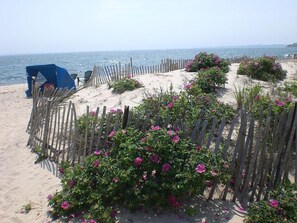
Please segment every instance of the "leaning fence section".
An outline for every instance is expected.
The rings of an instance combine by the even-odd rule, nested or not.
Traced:
[[[94,66],[92,76],[89,82],[90,85],[96,86],[116,80],[122,79],[128,76],[132,77],[146,74],[157,73],[164,73],[184,68],[187,62],[191,60],[179,59],[163,59],[160,64],[152,65],[145,65],[137,66],[133,65],[132,57],[129,64],[122,64],[120,61],[118,64],[106,66]]]
[[[296,154],[297,150],[296,139],[297,113],[293,110],[284,111],[279,117],[266,117],[261,120],[255,120],[253,116],[242,110],[229,124],[223,118],[220,122],[215,116],[209,124],[208,120],[197,120],[195,126],[186,126],[182,120],[176,120],[172,123],[167,120],[156,119],[152,124],[149,112],[145,114],[135,113],[127,108],[123,111],[107,112],[106,107],[98,108],[94,111],[90,111],[89,107],[86,108],[86,114],[82,117],[77,117],[75,105],[71,102],[67,103],[57,103],[57,97],[53,97],[44,97],[40,98],[32,111],[32,118],[28,126],[29,140],[28,144],[33,148],[37,148],[46,157],[57,162],[68,162],[72,164],[79,163],[87,156],[91,154],[98,148],[107,148],[111,146],[110,133],[115,130],[131,127],[145,131],[152,125],[171,126],[179,128],[191,141],[197,145],[205,147],[216,154],[221,154],[226,163],[226,168],[231,172],[231,177],[225,185],[220,182],[213,182],[212,188],[208,188],[207,196],[210,200],[216,195],[215,191],[220,190],[220,199],[239,200],[243,202],[268,199],[268,192],[290,178],[293,172],[296,181]]]

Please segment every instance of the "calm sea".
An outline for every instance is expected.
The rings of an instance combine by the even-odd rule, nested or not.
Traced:
[[[180,59],[191,59],[198,53],[202,51],[210,53],[214,53],[224,58],[231,58],[244,56],[253,57],[259,57],[265,55],[280,57],[283,57],[288,54],[297,54],[297,48],[279,47],[273,47],[259,48],[253,47],[255,48],[212,48],[190,49],[164,50],[150,50],[128,51],[117,51],[95,52],[71,53],[34,54],[30,55],[22,55],[0,56],[0,85],[6,85],[26,83],[26,74],[25,67],[29,65],[34,65],[49,64],[53,63],[67,69],[69,73],[77,73],[81,76],[83,76],[84,72],[92,69],[94,65],[108,65],[120,63],[129,63],[130,57],[133,57],[133,65],[150,65],[159,64],[163,58]]]

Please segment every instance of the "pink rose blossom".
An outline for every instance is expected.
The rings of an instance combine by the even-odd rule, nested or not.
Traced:
[[[110,111],[110,113],[117,113],[117,109],[113,108],[111,108]]]
[[[170,203],[172,204],[176,202],[176,197],[173,195],[169,195],[169,199],[168,197]]]
[[[170,102],[167,106],[169,109],[173,107],[173,102]]]
[[[284,106],[285,104],[285,103],[278,100],[275,100],[275,104],[280,107]]]
[[[106,151],[104,154],[105,157],[108,157],[110,155],[109,151]]]
[[[90,222],[91,223],[97,223],[95,220],[91,219]]]
[[[172,139],[172,140],[174,143],[178,143],[180,139],[178,135],[175,135]]]
[[[147,151],[152,152],[153,150],[153,148],[149,146],[147,146],[146,149]]]
[[[128,79],[132,78],[132,74],[128,74],[127,78],[130,78]]]
[[[64,168],[60,167],[59,170],[60,173],[63,174],[64,174],[65,170],[64,172]]]
[[[96,150],[94,153],[94,155],[98,156],[99,155],[103,152],[100,150]]]
[[[87,223],[87,220],[86,219],[82,219],[82,222],[80,223]]]
[[[151,126],[151,130],[156,131],[161,130],[161,127],[159,126]]]
[[[172,130],[170,130],[167,132],[169,136],[172,136],[176,133]]]
[[[163,163],[162,170],[163,172],[167,172],[171,169],[171,165],[169,163],[165,163],[164,165]]]
[[[114,183],[116,183],[120,180],[116,177],[114,177],[113,180]]]
[[[98,167],[100,163],[99,160],[95,160],[93,163],[93,167],[97,168]]]
[[[183,87],[187,90],[189,90],[192,86],[192,84],[188,84]]]
[[[50,201],[51,200],[53,196],[50,194],[47,196],[47,200]]]
[[[206,170],[206,169],[204,164],[198,164],[196,168],[195,167],[196,172],[200,174],[205,172]]]
[[[258,96],[257,94],[255,97],[255,101],[256,99],[258,101],[260,98],[259,94]]]
[[[65,210],[66,210],[70,208],[70,205],[68,201],[64,201],[63,203],[62,201],[61,208]]]
[[[279,202],[277,200],[273,199],[272,198],[269,202],[269,205],[272,207],[277,208],[279,206]]]
[[[116,133],[116,131],[114,129],[113,132],[112,130],[108,136],[110,138],[112,138]]]
[[[174,101],[178,99],[178,96],[174,95],[173,98]]]
[[[181,203],[177,201],[176,197],[174,195],[170,195],[169,197],[169,201],[171,205],[175,208],[177,208],[181,206]]]
[[[157,163],[160,163],[161,159],[157,154],[153,154],[150,158],[151,162],[159,164]]]
[[[89,114],[92,116],[96,116],[96,112],[95,111],[91,111]]]
[[[143,160],[142,158],[138,157],[136,157],[134,161],[134,165],[137,167],[140,166]]]
[[[201,146],[197,145],[196,148],[197,151],[200,151],[201,150]]]
[[[140,138],[142,139],[139,141],[144,142],[146,141],[146,137],[142,137],[144,138]]]
[[[289,97],[288,96],[285,100],[289,102],[292,101],[292,98]]]

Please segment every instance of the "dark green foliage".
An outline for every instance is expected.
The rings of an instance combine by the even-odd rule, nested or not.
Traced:
[[[196,72],[214,67],[218,67],[220,69],[225,73],[227,73],[229,70],[229,63],[227,60],[223,59],[212,53],[210,54],[205,53],[207,52],[200,52],[200,53],[196,55],[194,59],[187,64],[186,65],[186,71],[192,72]]]
[[[196,95],[188,94],[188,91],[191,92],[192,86],[188,86],[186,92],[183,92],[178,95],[175,95],[174,92],[166,92],[161,95],[153,96],[143,100],[143,103],[139,106],[135,108],[136,111],[141,112],[150,111],[152,115],[152,119],[154,120],[158,117],[162,121],[166,121],[169,117],[169,123],[173,124],[175,120],[179,120],[183,122],[189,128],[189,131],[192,131],[198,119],[207,120],[211,123],[214,117],[217,117],[219,122],[220,122],[224,116],[227,123],[232,120],[235,114],[235,110],[231,106],[218,101],[216,96],[212,94],[207,94],[203,93]]]
[[[216,87],[221,86],[222,86],[227,83],[227,79],[226,74],[222,70],[217,67],[213,67],[206,70],[202,70],[198,71],[197,75],[194,81],[193,80],[193,84],[200,88],[204,93],[209,93],[214,92]]]
[[[134,210],[143,207],[158,209],[168,207],[177,208],[181,206],[183,201],[190,198],[195,195],[202,193],[208,182],[221,181],[226,182],[229,176],[228,169],[225,168],[225,163],[219,155],[215,156],[211,151],[203,148],[197,147],[186,140],[179,137],[180,132],[173,129],[162,129],[158,126],[153,126],[150,130],[144,133],[133,129],[121,130],[112,134],[113,147],[109,150],[98,150],[92,155],[86,158],[82,164],[77,164],[73,168],[64,166],[64,175],[62,179],[62,190],[54,194],[50,199],[49,204],[53,209],[53,216],[68,218],[74,214],[79,215],[88,220],[93,219],[100,223],[113,222],[112,214],[112,210],[118,207],[124,207]]]
[[[271,199],[267,201],[261,201],[253,203],[249,208],[247,218],[245,221],[247,223],[297,223],[297,199],[296,186],[292,185],[283,186],[274,191],[270,195]]]
[[[254,79],[265,81],[272,81],[283,80],[286,76],[286,71],[282,69],[281,64],[277,63],[275,58],[266,56],[256,59],[254,59],[247,61],[241,63],[237,72],[237,74],[242,75],[246,75]]]

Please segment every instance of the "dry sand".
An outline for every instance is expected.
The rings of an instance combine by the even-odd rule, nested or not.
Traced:
[[[40,164],[34,164],[36,157],[26,146],[28,135],[25,131],[30,114],[32,100],[25,98],[26,85],[16,85],[12,86],[0,86],[0,171],[0,223],[35,223],[51,222],[46,212],[50,209],[47,206],[47,195],[60,189],[60,180],[57,176],[56,166],[52,163],[46,161]],[[172,82],[175,91],[179,92],[183,87],[187,79],[191,79],[192,75],[183,71],[179,70],[168,73],[153,75],[145,75],[135,78],[142,82],[146,88],[144,88],[118,95],[111,94],[111,90],[107,89],[107,85],[103,85],[98,88],[88,88],[80,91],[71,97],[71,100],[78,105],[80,115],[84,112],[88,104],[93,111],[97,106],[102,107],[104,104],[108,109],[115,108],[119,108],[123,109],[125,105],[134,106],[140,104],[145,92],[156,93],[161,89],[168,90]],[[196,216],[190,218],[183,214],[179,215],[172,213],[165,213],[157,215],[151,213],[141,212],[132,214],[124,211],[120,214],[120,222],[146,223],[151,222],[161,223],[168,222],[172,223],[183,222],[200,222],[204,219],[208,222],[228,222],[236,223],[243,222],[243,214],[237,210],[236,205],[231,202],[225,202],[216,200],[208,202],[200,198],[201,202],[196,208],[198,211]],[[231,70],[228,74],[228,83],[225,90],[221,92],[220,100],[233,104],[235,103],[234,96],[234,86],[243,86],[254,82],[245,77],[235,75],[239,64],[232,64]],[[288,79],[297,79],[297,61],[290,61],[282,63],[284,69],[288,70]],[[23,205],[31,204],[32,209],[27,215],[22,211]]]

